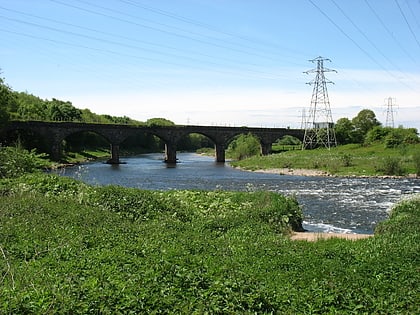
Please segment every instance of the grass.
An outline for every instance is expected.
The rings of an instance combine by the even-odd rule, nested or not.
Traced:
[[[98,148],[99,149],[89,149],[83,150],[79,152],[66,152],[62,159],[63,162],[72,164],[84,162],[88,160],[103,159],[110,158],[111,155],[110,150],[106,149],[102,149]]]
[[[325,240],[314,243],[301,241],[293,242],[288,237],[289,225],[301,221],[301,210],[294,199],[267,192],[175,191],[147,191],[113,186],[96,188],[68,178],[37,174],[0,181],[0,313],[9,314],[205,314],[418,314],[420,232],[420,198],[405,201],[393,209],[389,220],[379,225],[375,237],[353,242],[337,239]]]
[[[323,148],[312,150],[295,150],[267,156],[257,156],[240,161],[235,161],[230,164],[247,170],[282,168],[293,168],[314,169],[323,170],[335,175],[355,175],[359,176],[394,175],[400,175],[415,174],[420,172],[416,158],[419,154],[420,150],[420,144],[412,145],[394,149],[384,148],[383,144],[378,144],[367,146],[363,146],[354,144],[335,147],[328,150]]]

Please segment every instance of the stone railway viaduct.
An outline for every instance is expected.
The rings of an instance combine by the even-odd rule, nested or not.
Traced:
[[[119,148],[120,144],[126,139],[139,133],[151,134],[160,138],[165,144],[165,162],[170,163],[176,163],[177,144],[180,139],[189,134],[195,133],[203,135],[209,138],[215,144],[215,157],[217,162],[225,162],[225,151],[228,145],[237,135],[250,133],[257,137],[260,142],[262,155],[269,155],[272,151],[272,143],[286,135],[290,135],[303,140],[304,130],[299,129],[279,128],[230,127],[216,126],[202,126],[186,125],[164,126],[146,126],[103,124],[70,122],[52,122],[30,121],[11,121],[7,125],[0,129],[0,139],[9,132],[23,130],[29,132],[37,133],[46,140],[50,148],[51,159],[59,161],[61,157],[62,147],[62,141],[70,135],[82,132],[93,132],[102,136],[110,143],[111,149],[111,157],[107,162],[111,164],[116,164],[120,163]]]

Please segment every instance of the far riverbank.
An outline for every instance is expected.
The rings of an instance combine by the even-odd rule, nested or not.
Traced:
[[[285,175],[310,176],[360,177],[395,178],[415,178],[420,176],[420,144],[411,144],[403,147],[389,148],[385,148],[381,143],[365,146],[353,144],[340,146],[330,149],[322,148],[311,150],[297,150],[263,156],[255,156],[237,161],[231,161],[230,165],[239,169],[244,170]]]
[[[337,175],[329,173],[327,171],[312,169],[306,169],[300,168],[296,169],[290,168],[284,168],[262,169],[251,170],[240,167],[237,167],[233,166],[235,168],[242,171],[250,171],[258,173],[275,174],[281,175],[304,176],[316,176],[339,177],[358,177],[365,178],[363,177],[384,178],[396,178],[394,179],[403,178],[420,178],[420,177],[415,174],[408,174],[404,176],[377,175],[356,175],[358,174],[350,175]]]

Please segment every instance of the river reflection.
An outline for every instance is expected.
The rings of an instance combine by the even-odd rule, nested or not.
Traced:
[[[62,170],[62,175],[73,177],[95,185],[106,185],[110,184],[152,190],[187,189],[214,190],[235,190],[239,191],[260,190],[267,190],[289,195],[295,195],[302,206],[305,217],[304,227],[311,231],[351,233],[373,233],[376,224],[387,218],[387,210],[404,195],[420,192],[420,179],[341,178],[329,177],[309,177],[258,173],[242,171],[233,168],[226,164],[215,163],[213,158],[189,153],[178,153],[179,163],[175,165],[168,165],[163,162],[161,154],[147,154],[135,157],[123,158],[125,164],[117,165],[109,165],[99,162],[94,162]]]

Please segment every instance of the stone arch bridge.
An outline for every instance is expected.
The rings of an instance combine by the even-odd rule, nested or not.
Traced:
[[[50,147],[51,158],[54,160],[60,160],[62,150],[61,145],[63,140],[70,135],[81,132],[93,132],[102,136],[111,144],[111,157],[107,163],[116,164],[120,163],[119,156],[119,145],[126,139],[141,132],[154,135],[160,138],[165,144],[165,162],[172,163],[176,163],[177,159],[176,156],[177,144],[180,139],[189,134],[195,133],[203,135],[209,138],[215,145],[216,162],[225,162],[225,151],[228,145],[237,135],[250,133],[257,137],[260,142],[262,155],[269,155],[272,151],[272,143],[286,135],[293,136],[303,141],[304,131],[300,129],[278,128],[232,127],[214,126],[178,125],[172,126],[144,126],[126,125],[66,122],[17,121],[11,121],[7,125],[0,129],[0,136],[3,136],[12,131],[23,130],[33,132],[38,134],[45,139]]]

